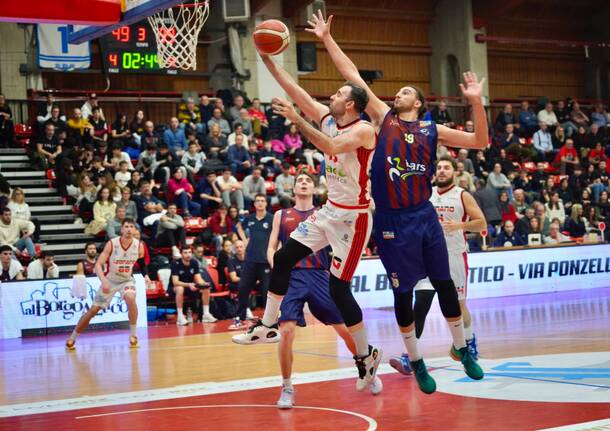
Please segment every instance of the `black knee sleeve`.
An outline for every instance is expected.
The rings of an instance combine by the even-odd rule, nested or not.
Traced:
[[[286,294],[288,289],[291,271],[300,260],[312,253],[310,248],[291,238],[281,249],[274,254],[273,263],[273,268],[269,284],[269,291],[277,295],[282,296]]]
[[[394,307],[397,324],[401,327],[407,327],[411,325],[414,321],[413,304],[413,291],[399,293],[399,292],[394,291]]]
[[[452,280],[429,280],[438,294],[439,303],[442,313],[445,318],[453,318],[461,316],[461,311],[455,286]]]
[[[424,328],[425,322],[426,317],[429,311],[434,298],[436,292],[433,290],[419,290],[415,292],[415,301],[413,309],[415,325],[416,335],[417,338],[420,338]]]
[[[363,321],[362,312],[351,291],[351,283],[340,279],[331,274],[329,283],[330,289],[330,294],[338,308],[347,327],[351,327]]]

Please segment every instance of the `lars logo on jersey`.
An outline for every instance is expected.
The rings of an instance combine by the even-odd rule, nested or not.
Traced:
[[[415,163],[404,160],[401,160],[401,158],[388,156],[387,161],[390,166],[388,170],[388,174],[392,182],[397,178],[405,180],[411,176],[416,175],[425,175],[426,171],[426,166],[423,164]]]

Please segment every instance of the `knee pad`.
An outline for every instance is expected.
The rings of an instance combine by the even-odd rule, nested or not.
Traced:
[[[457,294],[453,281],[450,279],[448,280],[430,280],[436,292],[438,293],[439,303],[442,313],[445,318],[461,317],[461,311]]]
[[[412,290],[408,292],[400,292],[394,291],[394,309],[397,323],[401,327],[407,327],[411,325],[414,321],[413,305],[413,294]]]
[[[362,312],[351,291],[351,283],[340,279],[331,274],[329,283],[330,289],[330,294],[340,312],[347,327],[351,327],[363,321]]]
[[[424,328],[426,318],[434,298],[436,292],[433,290],[422,290],[418,291],[415,291],[415,301],[413,309],[415,324],[416,337],[420,338]]]
[[[273,269],[271,276],[269,287],[269,291],[279,296],[283,296],[287,293],[288,289],[291,271],[300,260],[312,253],[311,249],[295,240],[290,239],[280,250],[276,251],[273,257]]]

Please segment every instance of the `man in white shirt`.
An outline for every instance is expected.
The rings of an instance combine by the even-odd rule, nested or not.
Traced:
[[[244,209],[244,198],[242,190],[242,185],[231,173],[231,169],[226,166],[221,176],[216,179],[216,183],[221,192],[221,196],[225,205],[229,208],[234,203],[240,213],[241,214],[249,212]]]
[[[556,151],[553,146],[552,137],[548,130],[548,127],[546,123],[540,120],[539,124],[540,128],[533,136],[533,145],[536,150],[538,154],[537,161],[552,161],[553,158]]]
[[[259,167],[255,167],[250,175],[244,178],[243,183],[243,192],[245,203],[246,208],[251,208],[257,194],[261,194],[266,195],[266,191],[265,182],[262,176],[262,172]]]
[[[570,241],[570,238],[562,234],[560,230],[560,226],[556,223],[551,223],[549,230],[549,235],[543,238],[544,244],[556,244],[564,242]]]
[[[537,115],[538,121],[544,123],[549,127],[555,127],[558,122],[557,117],[553,109],[553,104],[550,102],[548,102],[545,107],[545,109],[540,111]]]
[[[102,120],[106,121],[102,108],[99,106],[96,95],[95,93],[91,93],[87,98],[86,102],[82,105],[81,110],[82,118],[87,119],[87,121],[92,114],[93,107],[99,107],[99,115]]]
[[[13,251],[11,247],[7,245],[0,245],[0,282],[3,282],[15,280],[21,280],[25,279],[23,272],[23,268],[19,261],[12,258]]]
[[[59,278],[59,268],[54,261],[54,254],[50,251],[43,251],[38,259],[33,260],[27,267],[27,277],[29,280],[42,279],[48,279]]]

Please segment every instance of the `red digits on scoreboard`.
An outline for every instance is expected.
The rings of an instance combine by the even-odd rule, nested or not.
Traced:
[[[113,30],[111,33],[116,39],[117,41],[122,42],[129,42],[130,38],[130,27],[128,26],[123,26]]]
[[[109,62],[112,66],[117,67],[118,65],[118,55],[116,54],[109,54],[108,58],[109,60]]]
[[[146,28],[144,27],[139,27],[138,30],[138,41],[140,42],[144,42],[146,39]]]

